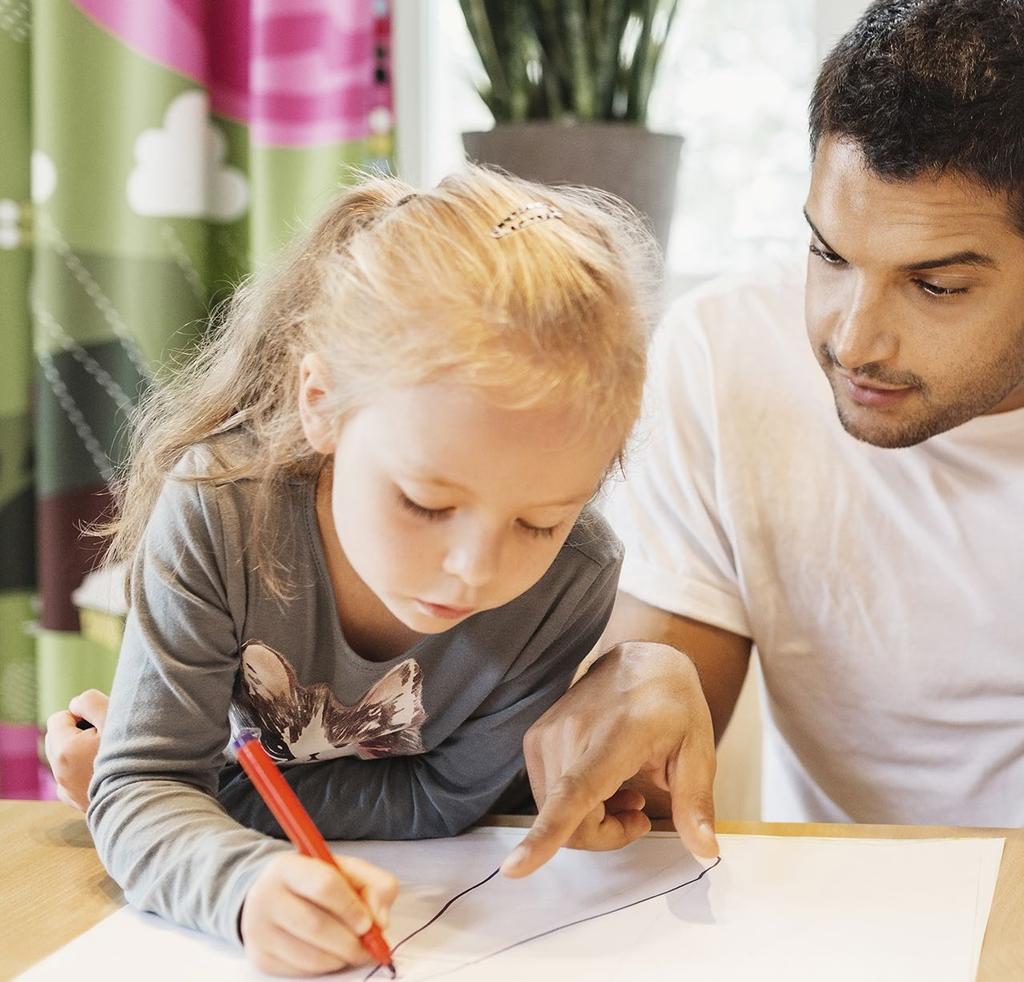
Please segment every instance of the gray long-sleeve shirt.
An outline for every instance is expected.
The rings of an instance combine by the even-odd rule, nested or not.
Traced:
[[[132,603],[90,794],[88,819],[101,859],[132,904],[237,943],[237,920],[246,892],[268,857],[291,846],[275,838],[282,833],[246,778],[224,753],[232,732],[246,725],[256,728],[327,839],[416,838],[456,834],[487,811],[521,767],[524,731],[564,692],[577,665],[598,639],[611,611],[622,549],[599,515],[586,509],[550,568],[533,588],[501,608],[474,615],[443,634],[426,636],[406,652],[386,662],[369,662],[350,648],[343,635],[316,519],[312,482],[283,484],[268,520],[276,530],[276,557],[290,573],[293,598],[284,605],[273,598],[247,556],[253,482],[195,483],[169,479],[157,503],[134,567]],[[186,456],[179,470],[193,474],[209,467],[208,454],[230,464],[239,434],[221,435]]]

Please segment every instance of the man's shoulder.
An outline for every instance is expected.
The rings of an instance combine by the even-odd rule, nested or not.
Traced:
[[[774,405],[781,390],[817,395],[822,379],[805,330],[803,273],[795,263],[778,263],[740,274],[716,278],[686,293],[670,308],[656,336],[651,358],[654,375],[668,382],[671,389],[702,413],[711,409],[711,404],[728,405],[731,413],[761,412],[766,404]]]
[[[795,262],[767,264],[739,273],[716,277],[685,292],[669,307],[663,321],[662,331],[671,336],[688,336],[713,352],[742,346],[746,350],[772,349],[781,341],[806,345],[804,326],[804,283],[802,267]]]

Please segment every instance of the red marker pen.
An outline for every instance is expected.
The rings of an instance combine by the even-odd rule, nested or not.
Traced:
[[[243,729],[231,743],[238,761],[289,839],[304,856],[320,859],[334,867],[358,896],[358,891],[335,861],[325,841],[292,789],[285,781],[280,771],[269,757],[260,742],[256,731]],[[374,923],[359,939],[367,953],[390,972],[393,979],[396,975],[390,950],[378,925]]]

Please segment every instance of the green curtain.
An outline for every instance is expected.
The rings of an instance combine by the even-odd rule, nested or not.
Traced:
[[[83,687],[109,687],[116,655],[116,633],[83,632],[73,594],[97,560],[95,543],[80,531],[109,510],[108,480],[124,454],[125,414],[159,371],[184,358],[205,329],[208,311],[351,178],[354,167],[388,165],[392,147],[388,2],[374,0],[0,0],[0,460],[0,797],[30,797],[46,793],[46,773],[38,764],[38,725]]]

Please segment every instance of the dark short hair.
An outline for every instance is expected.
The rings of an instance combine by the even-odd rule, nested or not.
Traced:
[[[1024,235],[1024,0],[876,0],[827,56],[818,76],[810,104],[810,133],[812,156],[825,135],[854,140],[872,171],[882,178],[907,181],[926,174],[954,173],[970,177],[991,191],[1008,193],[1012,219]]]

